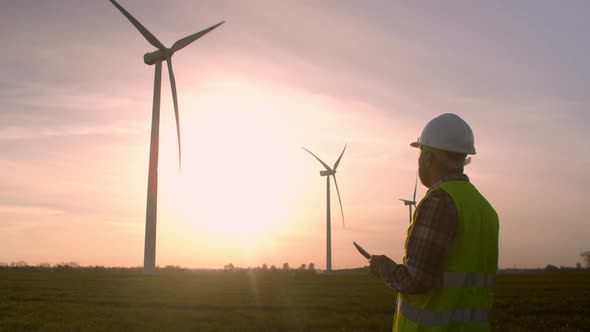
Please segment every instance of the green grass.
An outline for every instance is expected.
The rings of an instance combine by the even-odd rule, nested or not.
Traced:
[[[198,274],[168,273],[152,276],[121,272],[0,272],[0,331],[263,331],[391,331],[394,295],[381,281],[367,274],[340,274],[326,275],[260,274],[255,276],[235,273]],[[496,302],[493,314],[494,331],[590,331],[590,273],[539,273],[529,274],[499,275]]]
[[[542,272],[540,273],[514,274],[507,274],[499,275],[495,299],[493,315],[493,325],[497,331],[590,331],[590,272]]]

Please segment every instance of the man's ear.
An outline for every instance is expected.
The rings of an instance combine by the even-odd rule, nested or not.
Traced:
[[[427,150],[423,150],[423,154],[424,165],[429,167],[432,161],[432,157],[433,157],[431,152]]]

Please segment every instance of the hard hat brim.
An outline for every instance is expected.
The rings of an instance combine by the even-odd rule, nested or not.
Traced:
[[[452,152],[457,153],[463,153],[469,155],[475,155],[476,153],[475,149],[466,152],[464,151],[455,151],[448,149],[436,147],[432,146],[428,144],[422,144],[417,141],[415,142],[410,143],[410,146],[416,148],[420,148],[422,145],[431,147],[432,148],[444,151]]]
[[[472,159],[471,157],[467,157],[464,162],[463,166],[466,166],[470,164]],[[420,143],[418,142],[413,142],[409,144],[411,145],[409,146],[416,148],[420,148]],[[476,152],[472,153],[475,154],[475,153]]]

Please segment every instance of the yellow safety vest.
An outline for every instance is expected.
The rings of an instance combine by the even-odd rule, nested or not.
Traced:
[[[490,331],[490,313],[492,308],[494,287],[498,264],[498,239],[499,225],[497,213],[489,203],[469,181],[448,181],[430,190],[427,196],[436,190],[443,190],[451,196],[458,211],[459,221],[457,232],[449,248],[443,264],[442,285],[422,294],[398,294],[393,330],[401,332],[414,331],[440,332],[447,331]],[[408,227],[408,237],[412,233],[413,223]],[[407,238],[404,249],[407,250]],[[403,263],[407,263],[404,255]]]

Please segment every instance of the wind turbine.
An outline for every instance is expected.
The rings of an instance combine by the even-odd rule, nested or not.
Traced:
[[[411,224],[412,220],[412,206],[416,207],[416,200],[417,180],[417,175],[416,178],[415,187],[414,189],[413,200],[398,199],[403,202],[404,202],[404,205],[409,206],[409,221]],[[470,165],[471,161],[471,157],[467,157],[464,162],[464,166]]]
[[[161,84],[162,62],[166,60],[169,74],[174,107],[178,142],[179,164],[179,168],[181,163],[181,151],[179,121],[178,104],[175,78],[173,73],[171,57],[176,52],[180,50],[214,29],[225,22],[223,21],[212,26],[204,30],[180,39],[173,44],[171,48],[166,47],[149,31],[126,10],[114,0],[109,0],[137,29],[151,45],[157,48],[157,50],[144,55],[144,64],[151,65],[155,64],[155,72],[153,96],[152,126],[151,133],[148,184],[147,197],[146,220],[146,226],[144,250],[144,274],[155,274],[156,232],[157,210],[157,183],[158,176],[157,169],[158,165],[159,141],[160,101]]]
[[[416,206],[416,200],[417,182],[417,174],[416,176],[415,186],[414,191],[413,198],[412,200],[398,199],[403,202],[404,202],[404,205],[409,206],[409,221],[411,224],[412,220],[412,206]]]
[[[324,162],[314,154],[310,151],[305,148],[302,148],[305,150],[318,160],[326,169],[319,172],[321,176],[326,176],[327,200],[327,258],[326,260],[327,264],[326,271],[331,273],[331,220],[330,197],[330,176],[333,177],[337,192],[342,216],[343,228],[344,226],[344,218],[341,200],[336,178],[335,174],[344,152],[346,148],[346,144],[344,149],[332,168],[331,168]]]

